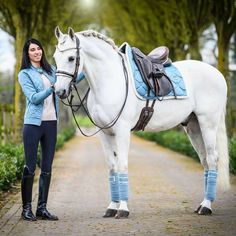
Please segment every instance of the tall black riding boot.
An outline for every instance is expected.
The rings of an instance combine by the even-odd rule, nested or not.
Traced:
[[[23,174],[21,184],[22,203],[23,205],[22,217],[24,220],[35,221],[36,221],[36,217],[34,215],[32,211],[31,205],[32,199],[32,192],[34,176],[34,173],[30,173],[28,168],[29,167],[25,166],[23,172]]]
[[[43,172],[40,174],[39,185],[39,191],[38,204],[36,213],[36,217],[40,219],[47,220],[58,220],[58,217],[54,215],[51,214],[46,208],[47,201],[49,190],[50,183],[51,179],[51,173],[47,173]]]

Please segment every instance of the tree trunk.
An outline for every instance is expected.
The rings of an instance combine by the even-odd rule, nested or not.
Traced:
[[[21,140],[22,134],[21,136],[23,124],[24,111],[25,105],[25,98],[22,92],[20,85],[18,81],[18,74],[20,70],[22,54],[22,51],[25,39],[27,38],[27,30],[22,27],[20,21],[18,21],[16,28],[16,39],[15,43],[16,47],[16,55],[15,76],[15,86],[14,107],[15,111],[14,130],[14,142],[19,143]]]
[[[231,86],[229,72],[228,68],[229,66],[229,43],[228,41],[223,34],[224,33],[218,33],[218,68],[224,76],[225,77],[228,89],[228,93],[227,95],[228,99],[227,104],[227,115],[226,120],[228,131],[229,138],[230,136],[231,138],[233,127],[232,128],[233,123],[232,109],[231,100]]]
[[[202,60],[202,57],[200,53],[199,46],[198,37],[195,38],[191,40],[190,38],[190,46],[189,50],[190,54],[190,58],[196,60]]]

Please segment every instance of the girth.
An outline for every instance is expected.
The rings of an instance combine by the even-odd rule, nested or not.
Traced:
[[[151,90],[154,94],[158,100],[162,100],[164,96],[168,95],[172,89],[176,99],[175,91],[173,85],[171,81],[167,75],[164,69],[164,65],[166,66],[171,64],[171,60],[168,58],[169,50],[167,47],[163,46],[155,49],[150,52],[147,56],[141,52],[138,48],[132,47],[132,52],[134,60],[140,72],[144,82],[147,86],[148,90],[148,96],[150,96]],[[154,112],[153,108],[156,100],[153,100],[152,104],[149,108],[149,99],[147,99],[146,106],[142,110],[138,121],[132,131],[144,130],[146,126],[150,120]]]

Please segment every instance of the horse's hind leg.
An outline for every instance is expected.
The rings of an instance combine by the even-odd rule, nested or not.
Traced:
[[[201,131],[202,136],[204,143],[206,152],[206,156],[207,168],[205,168],[205,174],[204,172],[206,186],[205,187],[205,195],[204,200],[201,205],[201,206],[198,211],[198,214],[203,215],[207,215],[212,213],[211,204],[215,199],[216,195],[216,184],[217,176],[218,172],[217,171],[218,157],[216,149],[217,136],[217,132],[220,119],[220,114],[216,113],[212,114],[198,116],[198,120]]]
[[[188,122],[187,127],[184,127],[185,130],[194,148],[197,153],[204,168],[204,187],[205,191],[204,191],[206,194],[207,186],[207,181],[208,167],[206,159],[206,151],[204,142],[202,136],[201,130],[196,116],[195,116]],[[202,202],[200,205],[195,211],[195,213],[201,214],[202,210],[202,208],[205,204],[206,200],[204,198]]]

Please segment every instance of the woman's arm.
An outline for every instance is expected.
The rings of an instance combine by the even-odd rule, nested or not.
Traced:
[[[77,74],[76,83],[78,83],[84,79],[85,77],[84,73],[82,71],[78,76]]]
[[[54,90],[53,88],[49,88],[39,92],[37,92],[31,80],[27,74],[23,72],[20,72],[18,75],[18,80],[21,86],[23,92],[27,98],[30,102],[36,105],[40,104],[43,100],[49,96]]]

